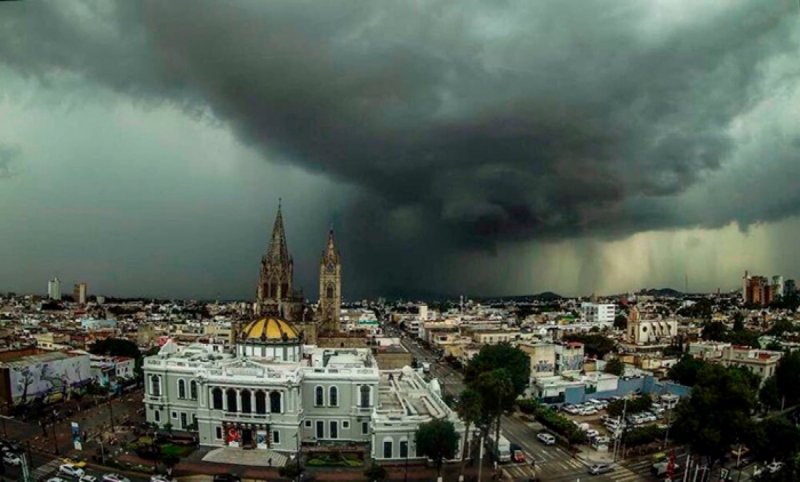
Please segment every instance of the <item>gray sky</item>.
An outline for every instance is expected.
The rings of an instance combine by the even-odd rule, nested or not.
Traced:
[[[619,1],[611,2],[423,2],[327,1],[14,2],[0,5],[0,290],[43,292],[48,278],[57,275],[67,284],[86,280],[94,293],[190,297],[253,297],[259,258],[268,239],[278,197],[283,197],[289,245],[296,262],[296,283],[315,297],[317,265],[329,225],[335,226],[344,261],[346,298],[400,291],[519,295],[548,289],[566,294],[608,293],[655,286],[682,288],[687,274],[692,291],[735,288],[743,269],[794,278],[800,268],[794,253],[800,227],[800,8],[795,1]]]

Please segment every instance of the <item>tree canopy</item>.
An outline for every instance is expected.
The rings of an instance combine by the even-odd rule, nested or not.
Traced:
[[[732,370],[717,364],[708,364],[700,369],[691,396],[681,401],[676,408],[672,433],[675,440],[689,445],[693,453],[707,457],[711,464],[721,459],[735,441],[744,439],[751,426],[750,415],[755,403],[755,392],[750,381],[741,370]]]
[[[627,415],[643,412],[649,410],[652,406],[652,400],[650,396],[646,395],[642,395],[629,400],[625,408],[625,400],[614,400],[608,405],[607,410],[608,415],[612,417],[620,417],[624,409]]]
[[[607,362],[603,372],[619,376],[623,376],[625,369],[625,364],[618,358],[613,358]]]
[[[484,345],[479,352],[470,360],[465,369],[465,380],[468,385],[477,379],[482,373],[489,372],[502,368],[507,372],[513,385],[515,396],[522,394],[529,383],[530,373],[530,357],[523,351],[506,343],[491,345]]]
[[[755,425],[752,435],[748,440],[753,454],[757,460],[767,462],[774,460],[785,461],[795,456],[800,448],[800,430],[791,422],[783,417],[774,417],[766,419]]]
[[[580,334],[576,333],[565,336],[565,339],[569,341],[579,342],[584,345],[584,350],[586,354],[598,358],[602,358],[607,354],[616,350],[616,342],[613,340],[601,334],[592,333],[588,334]]]
[[[415,435],[416,453],[424,455],[431,459],[435,462],[440,473],[442,464],[445,459],[452,459],[455,455],[458,447],[459,437],[452,422],[440,419],[435,419],[429,422],[421,424],[418,428]]]
[[[794,404],[800,401],[800,352],[796,351],[784,355],[778,362],[775,372],[775,378],[778,391],[781,397],[785,397],[785,401],[787,405]]]
[[[687,386],[694,386],[697,380],[698,374],[702,368],[706,366],[706,362],[699,360],[688,354],[684,354],[680,361],[671,367],[668,372],[668,376],[670,379]]]

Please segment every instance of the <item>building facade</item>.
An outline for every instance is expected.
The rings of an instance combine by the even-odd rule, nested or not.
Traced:
[[[51,300],[61,300],[61,293],[60,280],[56,277],[48,282],[48,298]]]
[[[582,319],[587,322],[604,323],[613,323],[616,313],[616,306],[613,304],[609,304],[587,303],[585,302],[581,304],[581,309]]]
[[[284,319],[269,317],[249,323],[237,337],[237,342],[232,352],[218,353],[203,345],[178,346],[172,341],[165,344],[157,355],[146,358],[143,365],[146,387],[144,399],[147,421],[162,427],[196,431],[201,445],[265,449],[295,453],[299,444],[371,444],[373,457],[380,458],[387,453],[383,443],[388,437],[392,442],[391,457],[400,457],[401,435],[391,429],[402,421],[415,430],[419,420],[447,416],[459,423],[455,415],[416,372],[401,372],[415,390],[399,395],[401,404],[412,404],[407,397],[418,397],[421,390],[429,402],[418,408],[417,413],[409,407],[406,416],[393,412],[397,398],[383,396],[390,377],[381,374],[370,349],[346,348],[326,349],[305,345],[298,330]]]

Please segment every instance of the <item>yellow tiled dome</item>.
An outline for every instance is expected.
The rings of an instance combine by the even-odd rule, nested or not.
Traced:
[[[291,324],[284,320],[277,318],[269,317],[250,322],[244,329],[242,333],[242,339],[249,341],[283,341],[298,340],[299,336],[297,331]]]

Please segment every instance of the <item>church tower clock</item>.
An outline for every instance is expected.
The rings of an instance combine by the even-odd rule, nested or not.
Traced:
[[[326,247],[322,254],[320,265],[318,314],[321,332],[336,333],[340,331],[341,287],[341,269],[340,256],[335,244],[334,234],[332,229],[329,233]]]

